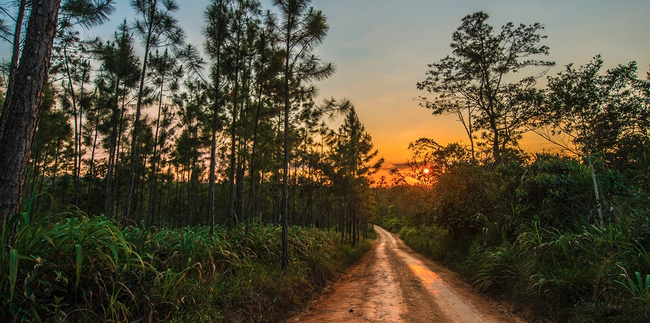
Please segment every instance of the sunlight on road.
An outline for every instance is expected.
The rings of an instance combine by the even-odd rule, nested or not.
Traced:
[[[486,319],[452,287],[447,284],[440,276],[429,269],[421,260],[417,259],[411,251],[407,251],[395,237],[387,231],[380,227],[375,227],[383,241],[390,241],[385,248],[392,250],[402,262],[408,266],[408,267],[423,284],[426,290],[432,295],[436,297],[437,301],[441,308],[453,322],[470,322],[475,323],[492,321]]]
[[[412,264],[408,267],[421,279],[424,284],[428,285],[432,285],[432,288],[428,288],[430,292],[435,295],[439,294],[439,290],[435,288],[434,283],[438,284],[442,283],[442,279],[436,274],[425,267],[421,265]]]

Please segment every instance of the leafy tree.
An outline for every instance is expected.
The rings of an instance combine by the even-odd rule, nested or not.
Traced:
[[[620,169],[625,169],[631,167],[638,162],[644,163],[641,169],[647,168],[647,160],[644,156],[650,147],[648,140],[648,130],[650,126],[647,108],[650,98],[649,94],[650,82],[637,79],[637,68],[634,62],[601,72],[603,61],[597,55],[591,62],[578,68],[568,65],[565,70],[554,77],[549,77],[548,86],[550,90],[545,121],[551,125],[547,132],[538,131],[543,137],[576,155],[585,158],[591,173],[594,196],[597,204],[599,221],[602,225],[604,220],[602,194],[596,174],[594,155],[601,154]]]
[[[281,21],[275,23],[281,48],[284,52],[284,67],[282,74],[284,84],[282,93],[284,97],[283,122],[284,127],[283,150],[283,182],[282,215],[282,267],[285,271],[288,266],[288,245],[287,238],[289,206],[289,168],[290,156],[289,127],[292,109],[292,105],[296,105],[300,99],[297,92],[301,89],[303,83],[328,77],[334,72],[334,67],[331,63],[325,64],[313,53],[313,49],[324,40],[328,29],[325,17],[321,11],[315,10],[309,6],[311,0],[273,0],[280,13]]]
[[[499,33],[494,32],[493,27],[486,22],[489,16],[483,12],[477,12],[462,19],[462,24],[453,34],[451,47],[452,54],[435,63],[429,65],[430,69],[425,80],[416,84],[418,89],[427,91],[437,96],[431,99],[421,97],[422,105],[432,110],[433,114],[455,114],[463,124],[472,144],[475,130],[485,130],[484,138],[490,142],[493,158],[496,163],[503,162],[507,148],[516,145],[519,138],[540,112],[534,107],[544,98],[535,87],[536,81],[543,73],[523,78],[518,81],[508,82],[515,74],[528,67],[545,67],[554,66],[553,62],[532,58],[538,55],[548,55],[549,48],[539,43],[546,37],[539,34],[544,27],[538,23],[527,25],[522,24],[516,27],[511,23],[504,25]]]

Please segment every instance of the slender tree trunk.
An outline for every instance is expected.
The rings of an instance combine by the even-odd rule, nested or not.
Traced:
[[[14,87],[21,91],[14,91],[6,98],[3,112],[0,139],[0,201],[0,219],[4,219],[18,212],[21,200],[27,168],[38,124],[40,120],[42,108],[41,106],[43,90],[48,80],[48,72],[50,65],[50,57],[57,24],[60,0],[33,0],[22,55],[14,80]],[[7,244],[12,244],[14,228],[10,228]]]
[[[74,88],[74,84],[72,80],[72,75],[67,48],[68,50],[68,43],[65,43],[63,47],[63,54],[64,58],[65,72],[68,84],[67,89],[68,94],[72,102],[72,114],[74,126],[74,134],[73,138],[74,142],[73,146],[74,148],[73,177],[75,189],[75,204],[78,204],[78,187],[78,170],[80,166],[78,163],[78,156],[80,155],[79,136],[79,130],[80,126],[78,120],[78,114],[79,114],[76,94]]]
[[[236,133],[235,129],[237,120],[237,103],[233,104],[231,131],[231,153],[229,157],[230,170],[229,175],[229,192],[228,215],[228,223],[235,224],[237,223],[237,216],[235,211],[236,197],[236,180],[235,175],[237,171],[236,158]],[[238,101],[235,98],[235,102]],[[237,88],[237,85],[234,86]]]
[[[77,111],[78,115],[78,134],[75,134],[77,151],[75,158],[79,160],[76,161],[77,166],[76,173],[74,177],[75,181],[75,205],[79,206],[80,183],[80,175],[81,173],[83,149],[82,144],[83,118],[84,109],[83,104],[85,91],[84,87],[86,78],[88,72],[87,61],[82,64],[81,89],[79,100],[79,103]]]
[[[181,179],[176,177],[180,175],[179,170],[179,165],[176,166],[175,177],[175,186],[174,184],[175,190],[175,198],[176,202],[173,207],[173,212],[170,217],[170,221],[169,223],[173,226],[178,224],[175,222],[176,218],[180,218],[181,216],[181,207],[182,193],[180,189]]]
[[[491,108],[491,104],[489,104],[488,108],[490,112],[489,113],[490,117],[489,122],[490,128],[493,132],[492,143],[493,155],[496,165],[502,162],[501,152],[499,142],[500,144],[500,138],[498,124],[493,109]]]
[[[288,19],[287,28],[285,36],[286,41],[285,48],[284,85],[284,127],[283,150],[283,178],[282,201],[282,212],[281,216],[282,236],[282,256],[281,260],[282,270],[287,270],[288,266],[288,225],[289,203],[289,173],[289,155],[290,151],[289,142],[289,129],[290,107],[289,81],[290,75],[290,70],[291,48],[290,44],[291,40],[291,31],[293,24],[293,17],[289,15]]]
[[[124,128],[126,105],[126,94],[127,90],[125,85],[123,91],[121,108],[120,115],[119,129],[117,139],[116,155],[115,168],[117,170],[124,165],[124,160],[120,159],[120,155],[122,148],[122,136],[124,132]],[[118,195],[118,187],[120,178],[119,172],[115,172],[114,177],[114,187],[112,191],[113,197],[112,195],[113,202],[111,202],[115,205],[114,212],[113,212],[117,218],[120,207],[121,200]]]
[[[229,178],[230,183],[228,214],[228,219],[232,224],[236,224],[238,221],[235,209],[237,200],[236,197],[236,178],[237,167],[236,163],[237,153],[237,145],[236,130],[238,119],[238,109],[239,87],[240,51],[240,41],[239,22],[236,22],[237,24],[236,36],[237,34],[236,47],[235,69],[234,82],[234,95],[232,107],[231,139],[230,169]]]
[[[37,196],[38,195],[42,194],[44,182],[46,169],[47,161],[48,159],[46,154],[44,157],[40,172],[40,181],[38,184]],[[39,208],[40,201],[40,198],[36,200],[35,210]]]
[[[467,129],[468,135],[470,142],[471,147],[472,161],[474,162],[476,161],[475,152],[475,147],[473,135],[473,130],[472,117],[471,108],[469,102],[468,103],[467,107],[468,113],[468,125]]]
[[[93,189],[94,177],[95,179],[94,170],[94,158],[97,144],[98,132],[97,130],[98,122],[97,120],[94,126],[94,135],[89,164],[88,189],[87,194],[86,211],[89,215],[91,211],[90,207],[91,201],[91,196]]]
[[[60,147],[61,143],[57,141],[56,147],[55,150],[54,161],[52,175],[52,181],[50,190],[50,194],[53,195],[55,194],[56,182],[58,170],[58,160]]]
[[[111,218],[113,217],[112,206],[113,203],[112,198],[112,189],[113,171],[115,167],[117,149],[118,139],[118,127],[120,118],[119,113],[119,99],[120,79],[118,78],[116,82],[115,91],[115,103],[112,110],[111,122],[112,126],[110,141],[108,161],[107,164],[107,172],[105,182],[105,198],[104,211],[105,215]]]
[[[164,84],[164,78],[163,76],[160,88],[160,93],[158,110],[158,114],[156,122],[156,127],[154,137],[154,148],[152,161],[151,166],[151,178],[149,200],[149,225],[152,225],[154,216],[155,204],[156,197],[157,173],[157,167],[156,169],[157,162],[158,146],[160,122],[162,107]]]
[[[30,170],[31,174],[28,174],[28,177],[31,177],[31,180],[29,182],[29,191],[24,193],[33,192],[34,192],[38,178],[41,176],[39,175],[40,169],[40,159],[41,155],[40,151],[36,151],[36,152],[33,159],[33,163]],[[26,198],[26,193],[25,195],[23,198]]]
[[[210,232],[211,238],[214,234],[215,218],[215,189],[216,157],[216,135],[218,122],[217,109],[217,103],[215,102],[213,109],[214,117],[213,115],[211,137],[210,162],[209,178],[208,189],[208,215],[210,223]],[[218,92],[218,88],[214,90]],[[214,95],[218,97],[218,93]]]
[[[25,0],[21,0],[18,11],[14,33],[13,37],[12,50],[12,56],[10,65],[9,74],[6,92],[5,97],[8,98],[12,96],[14,91],[15,75],[18,66],[20,55],[20,40],[22,32],[22,28],[23,24],[27,1]],[[0,133],[4,133],[3,129],[5,122],[6,114],[4,113],[6,105],[6,101],[3,106],[0,123]]]
[[[147,35],[145,43],[145,48],[140,78],[140,83],[136,107],[136,112],[133,127],[131,146],[130,169],[130,174],[129,187],[125,210],[125,218],[128,218],[132,216],[135,193],[137,149],[137,137],[139,129],[140,118],[144,93],[146,74],[151,43],[152,33],[154,21],[153,20],[156,10],[157,0],[152,0],[151,17],[149,23]]]
[[[216,67],[214,77],[214,100],[212,108],[213,115],[211,129],[210,169],[209,172],[208,195],[208,215],[210,223],[210,236],[213,237],[215,224],[215,191],[216,169],[216,134],[219,123],[219,117],[218,113],[220,109],[221,101],[220,89],[221,77],[221,57],[222,35],[220,32],[217,36],[216,45]]]
[[[250,221],[254,215],[255,185],[256,164],[255,163],[257,142],[258,128],[260,115],[261,105],[261,94],[263,87],[263,81],[259,87],[256,108],[254,126],[253,136],[249,169],[249,197],[248,210],[246,218],[245,237],[248,237]],[[264,62],[264,55],[262,55],[262,62]]]
[[[599,223],[601,227],[604,226],[604,220],[602,208],[602,203],[599,190],[599,187],[594,167],[591,156],[587,148],[586,150],[586,155],[592,179],[594,190],[594,195],[596,200],[597,206],[597,211],[599,218]]]

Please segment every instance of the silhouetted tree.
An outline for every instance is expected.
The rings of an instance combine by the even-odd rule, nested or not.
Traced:
[[[332,147],[330,158],[334,167],[335,175],[333,179],[334,184],[340,187],[341,196],[346,206],[340,213],[348,215],[344,222],[343,231],[347,231],[353,246],[359,241],[359,236],[362,216],[366,220],[362,215],[372,208],[364,208],[368,198],[368,190],[372,174],[377,172],[383,163],[383,158],[376,159],[379,150],[374,149],[371,136],[360,121],[354,108],[351,107],[337,133],[333,133],[329,140]]]
[[[225,60],[224,55],[225,46],[229,32],[228,27],[228,22],[230,18],[229,1],[225,0],[214,0],[208,7],[205,12],[206,24],[204,28],[204,33],[206,37],[206,50],[208,54],[213,61],[210,74],[211,82],[211,93],[212,105],[209,113],[210,117],[209,129],[210,133],[210,158],[208,188],[208,218],[210,222],[210,228],[211,236],[214,232],[215,218],[215,200],[216,160],[217,147],[216,143],[218,130],[221,126],[221,116],[223,112],[223,98],[222,91],[223,83],[225,78],[223,74],[222,63]]]
[[[154,84],[158,87],[158,110],[155,122],[155,127],[153,141],[153,153],[150,164],[151,168],[150,175],[149,202],[148,210],[149,214],[149,224],[153,223],[155,212],[154,212],[157,199],[157,184],[158,170],[161,160],[161,156],[164,151],[167,138],[169,135],[168,128],[171,124],[171,120],[170,105],[164,104],[165,94],[166,90],[177,91],[179,86],[178,81],[183,75],[183,71],[182,66],[178,65],[178,58],[170,55],[168,50],[165,50],[163,54],[155,53],[150,59],[154,80]]]
[[[126,21],[118,27],[119,32],[115,33],[113,41],[108,41],[104,44],[100,42],[94,50],[98,53],[98,57],[101,64],[101,77],[97,79],[97,87],[100,92],[112,98],[109,107],[111,111],[107,126],[109,132],[107,136],[108,157],[105,184],[104,214],[110,217],[116,216],[117,211],[113,209],[116,192],[114,188],[120,141],[128,92],[137,85],[139,75],[139,60],[135,55],[132,43],[133,39],[128,30]]]
[[[550,102],[547,106],[546,119],[540,121],[550,123],[551,129],[547,132],[539,132],[543,137],[576,155],[585,158],[591,172],[594,196],[596,201],[600,225],[604,224],[603,202],[594,164],[594,154],[602,154],[614,165],[619,164],[621,170],[632,167],[637,163],[645,163],[640,169],[647,169],[647,160],[645,156],[649,148],[648,133],[650,126],[647,107],[650,102],[650,82],[637,79],[637,68],[634,62],[611,69],[601,74],[603,60],[597,55],[591,62],[576,69],[571,64],[555,77],[549,77],[548,82]]]
[[[436,63],[430,64],[426,80],[417,83],[418,89],[427,91],[436,96],[431,99],[421,97],[424,106],[432,110],[433,114],[444,114],[449,113],[457,115],[463,124],[471,142],[474,130],[482,129],[488,132],[483,135],[490,141],[493,158],[496,163],[502,163],[504,151],[511,145],[515,145],[523,132],[527,130],[530,121],[536,118],[538,111],[535,107],[539,105],[543,97],[535,87],[536,81],[543,73],[527,77],[515,82],[508,82],[512,75],[527,67],[545,67],[554,66],[553,62],[531,58],[538,55],[548,55],[549,48],[539,43],[546,37],[538,34],[544,27],[538,23],[527,25],[522,24],[516,27],[511,23],[504,25],[499,33],[494,33],[492,25],[485,23],[489,16],[483,12],[478,12],[463,18],[461,26],[453,33],[451,48],[453,53]],[[465,118],[463,111],[468,111]]]

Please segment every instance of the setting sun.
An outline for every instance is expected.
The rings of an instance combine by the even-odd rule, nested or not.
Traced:
[[[423,171],[424,174],[427,174],[431,171],[427,168],[425,168]]]

